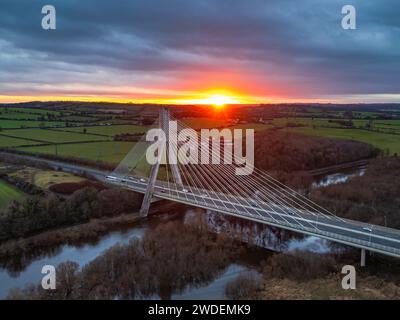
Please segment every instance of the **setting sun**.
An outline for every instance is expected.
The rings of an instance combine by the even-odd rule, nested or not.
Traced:
[[[219,108],[222,107],[227,104],[234,104],[238,102],[237,100],[231,97],[223,95],[224,94],[214,94],[207,98],[206,98],[204,102],[207,104],[214,105],[214,106]]]

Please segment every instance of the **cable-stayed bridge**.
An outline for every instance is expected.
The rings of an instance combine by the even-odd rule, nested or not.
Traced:
[[[236,217],[283,228],[289,230],[326,239],[361,249],[361,264],[365,266],[365,250],[372,251],[395,257],[400,257],[400,230],[368,224],[339,217],[292,189],[273,178],[267,172],[254,168],[252,175],[235,175],[236,164],[184,164],[180,161],[163,164],[159,161],[151,166],[147,164],[146,156],[147,143],[143,137],[127,155],[114,171],[107,178],[107,182],[145,194],[141,214],[146,215],[153,198],[165,199],[218,212]],[[171,117],[168,109],[164,108],[160,112],[159,127],[168,132]],[[164,155],[168,160],[171,150],[177,150],[179,146],[176,137],[171,137],[167,134]],[[174,119],[178,125],[178,130],[191,129],[181,122]],[[223,145],[219,150],[210,150],[211,155],[225,150]],[[179,160],[182,155],[178,153],[173,155]],[[173,148],[169,149],[169,144],[175,144]],[[199,147],[188,141],[194,148]],[[224,141],[225,146],[232,141]],[[230,156],[235,157],[231,152]]]

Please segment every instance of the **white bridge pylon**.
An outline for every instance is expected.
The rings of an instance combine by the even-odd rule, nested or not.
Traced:
[[[170,132],[169,128],[170,122],[170,111],[168,108],[162,107],[160,111],[159,118],[159,126],[164,132],[166,136],[165,150],[159,150],[161,153],[158,158],[158,161],[152,166],[149,179],[144,197],[140,211],[140,216],[147,216],[153,196],[154,190],[155,185],[159,171],[161,158],[164,152],[168,162],[169,156],[169,152],[176,149],[169,147],[171,139],[176,142],[177,137],[170,137]],[[183,184],[179,169],[177,164],[169,164],[169,168],[170,168],[175,181],[178,188],[183,188]],[[169,170],[167,166],[166,170]]]

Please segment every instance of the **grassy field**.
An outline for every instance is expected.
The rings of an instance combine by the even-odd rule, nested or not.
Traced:
[[[5,113],[9,112],[26,113],[32,113],[44,115],[48,114],[59,115],[62,113],[59,111],[45,109],[35,108],[22,108],[10,107],[6,108],[4,107],[0,107],[0,112],[4,114]]]
[[[257,132],[258,131],[262,131],[264,130],[273,128],[274,126],[269,124],[255,123],[250,123],[246,124],[238,124],[231,127],[229,128],[236,129],[253,129]]]
[[[225,120],[218,119],[198,118],[186,118],[181,121],[186,125],[195,129],[207,129],[218,128],[227,126],[234,129],[254,129],[255,131],[259,131],[274,127],[272,124],[253,123],[239,124],[232,124],[232,122]]]
[[[17,171],[9,175],[14,176],[22,179],[39,187],[43,189],[48,189],[51,185],[60,183],[79,182],[86,179],[71,174],[69,173],[51,170],[43,170],[31,167],[25,167],[25,168]]]
[[[315,119],[309,118],[278,118],[271,121],[271,124],[278,126],[285,126],[289,123],[293,123],[311,127],[316,126],[321,126],[326,127],[328,126],[333,127],[331,126],[339,127],[340,125],[333,119],[313,118]],[[374,120],[371,125],[375,128],[385,128],[400,129],[400,120]],[[352,120],[354,127],[359,128],[364,128],[368,124],[369,120],[363,119],[354,119]],[[340,118],[335,120],[341,120]]]
[[[148,129],[148,127],[133,125],[113,125],[111,126],[89,126],[77,127],[73,128],[59,129],[60,130],[65,130],[77,132],[83,132],[84,129],[86,129],[86,132],[89,133],[107,135],[111,137],[112,136],[119,134],[128,133],[132,133],[130,134],[137,133],[146,132]]]
[[[9,147],[13,147],[25,145],[29,145],[38,144],[35,142],[31,141],[22,139],[12,138],[0,135],[0,148]]]
[[[61,118],[64,120],[69,121],[86,122],[92,122],[96,120],[96,118],[84,116],[72,115],[70,116],[65,116]]]
[[[42,125],[50,127],[54,127],[58,126],[60,127],[65,126],[65,122],[59,121],[61,122],[55,121],[36,121],[10,120],[0,120],[0,128],[5,129],[17,129],[25,127],[30,128],[28,127],[36,128],[42,126]]]
[[[330,126],[339,126],[339,124],[334,122],[336,120],[335,119],[313,118],[315,119],[309,118],[278,118],[271,121],[271,124],[278,126],[285,126],[289,123],[294,124],[298,124],[300,125],[313,127],[314,126],[325,126],[323,127]],[[364,127],[368,122],[368,120],[356,119],[352,121],[355,127]]]
[[[0,131],[0,135],[3,134],[11,135],[17,137],[34,139],[53,143],[62,142],[74,142],[96,140],[104,140],[106,137],[76,133],[60,131],[41,129],[19,129],[17,130],[9,130],[1,132]]]
[[[185,125],[194,129],[211,128],[217,128],[222,126],[226,126],[231,124],[229,121],[221,119],[200,118],[185,118],[181,120]]]
[[[299,128],[288,128],[289,131],[299,133],[318,136],[327,137],[355,140],[363,142],[368,143],[382,150],[388,150],[392,154],[396,153],[400,153],[400,136],[398,135],[386,134],[382,133],[363,130],[355,129],[347,129],[325,128],[319,128],[301,127]]]
[[[17,113],[19,112],[0,112],[0,117],[5,118],[14,119],[18,120],[19,119],[29,119],[35,121],[37,121],[40,116],[39,114]]]
[[[390,128],[398,130],[400,130],[400,121],[396,120],[378,120],[373,123],[373,124],[375,127]]]
[[[24,194],[14,187],[3,180],[0,179],[0,210],[2,210],[13,200],[17,200],[21,199],[24,195]]]
[[[81,126],[77,127],[59,128],[55,130],[48,130],[37,128],[43,125],[64,127],[67,120],[93,121],[102,117],[107,117],[111,115],[99,113],[91,117],[79,112],[84,111],[90,112],[98,110],[84,106],[74,107],[65,110],[65,111],[41,109],[37,108],[0,108],[0,117],[12,118],[15,120],[0,120],[0,147],[15,147],[21,150],[34,153],[53,154],[107,162],[112,163],[119,163],[133,147],[134,142],[112,142],[112,137],[118,134],[131,133],[145,133],[150,127],[135,125],[92,126],[88,123],[73,123]],[[261,123],[234,124],[232,120],[208,118],[186,118],[181,120],[184,124],[195,129],[208,128],[219,128],[224,127],[245,129],[250,128],[260,131],[267,129],[285,127],[289,124],[298,124],[303,127],[288,127],[282,130],[326,137],[331,137],[356,140],[369,143],[383,150],[390,150],[391,154],[400,152],[400,135],[388,134],[392,131],[400,133],[400,120],[374,120],[372,124],[374,128],[378,128],[385,132],[375,132],[357,129],[365,127],[369,119],[356,119],[352,120],[355,128],[351,129],[342,128],[334,119],[327,119],[328,116],[344,116],[342,111],[327,110],[311,106],[308,111],[313,113],[314,118],[305,118],[303,113],[294,108],[292,112],[287,112],[288,117],[276,118],[265,124]],[[29,139],[33,139],[51,143],[59,143],[72,142],[73,144],[53,146],[34,146],[40,142],[5,137],[4,134]],[[44,116],[48,114],[57,115],[66,121],[36,121],[40,115]],[[138,109],[142,116],[146,114],[155,115],[159,107]],[[371,112],[353,113],[360,117],[377,117],[379,113]],[[114,119],[106,121],[125,123],[128,119]],[[84,141],[92,141],[111,140],[109,142],[78,143]],[[23,126],[36,128],[34,129],[15,129]],[[18,119],[33,119],[30,121],[23,121]],[[128,108],[121,105],[121,110]]]
[[[59,156],[66,156],[86,159],[98,161],[99,160],[111,163],[119,163],[127,154],[131,150],[135,144],[134,142],[117,142],[112,141],[108,142],[99,142],[79,144],[58,145],[57,150]],[[17,148],[22,151],[41,154],[55,154],[55,146],[34,146],[32,147]]]

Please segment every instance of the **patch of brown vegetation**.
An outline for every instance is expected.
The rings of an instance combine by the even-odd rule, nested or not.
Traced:
[[[67,195],[73,194],[74,192],[82,189],[86,187],[92,187],[96,189],[97,191],[101,191],[107,189],[107,187],[101,183],[96,181],[86,180],[79,182],[60,183],[51,185],[49,188],[50,191],[60,194]]]
[[[393,157],[382,158],[371,161],[364,175],[350,179],[346,184],[338,184],[312,190],[311,197],[317,203],[340,216],[346,218],[376,224],[384,225],[394,228],[400,228],[400,221],[398,213],[400,202],[400,180],[395,178],[400,176],[400,158],[393,155]]]
[[[265,279],[262,285],[262,289],[257,292],[254,298],[267,300],[271,299],[286,300],[298,299],[305,300],[319,299],[328,300],[351,300],[386,299],[400,299],[400,287],[392,283],[388,283],[376,277],[370,276],[357,276],[356,290],[343,290],[341,286],[342,277],[338,276],[316,279],[305,282],[299,282],[295,280],[285,279]]]

